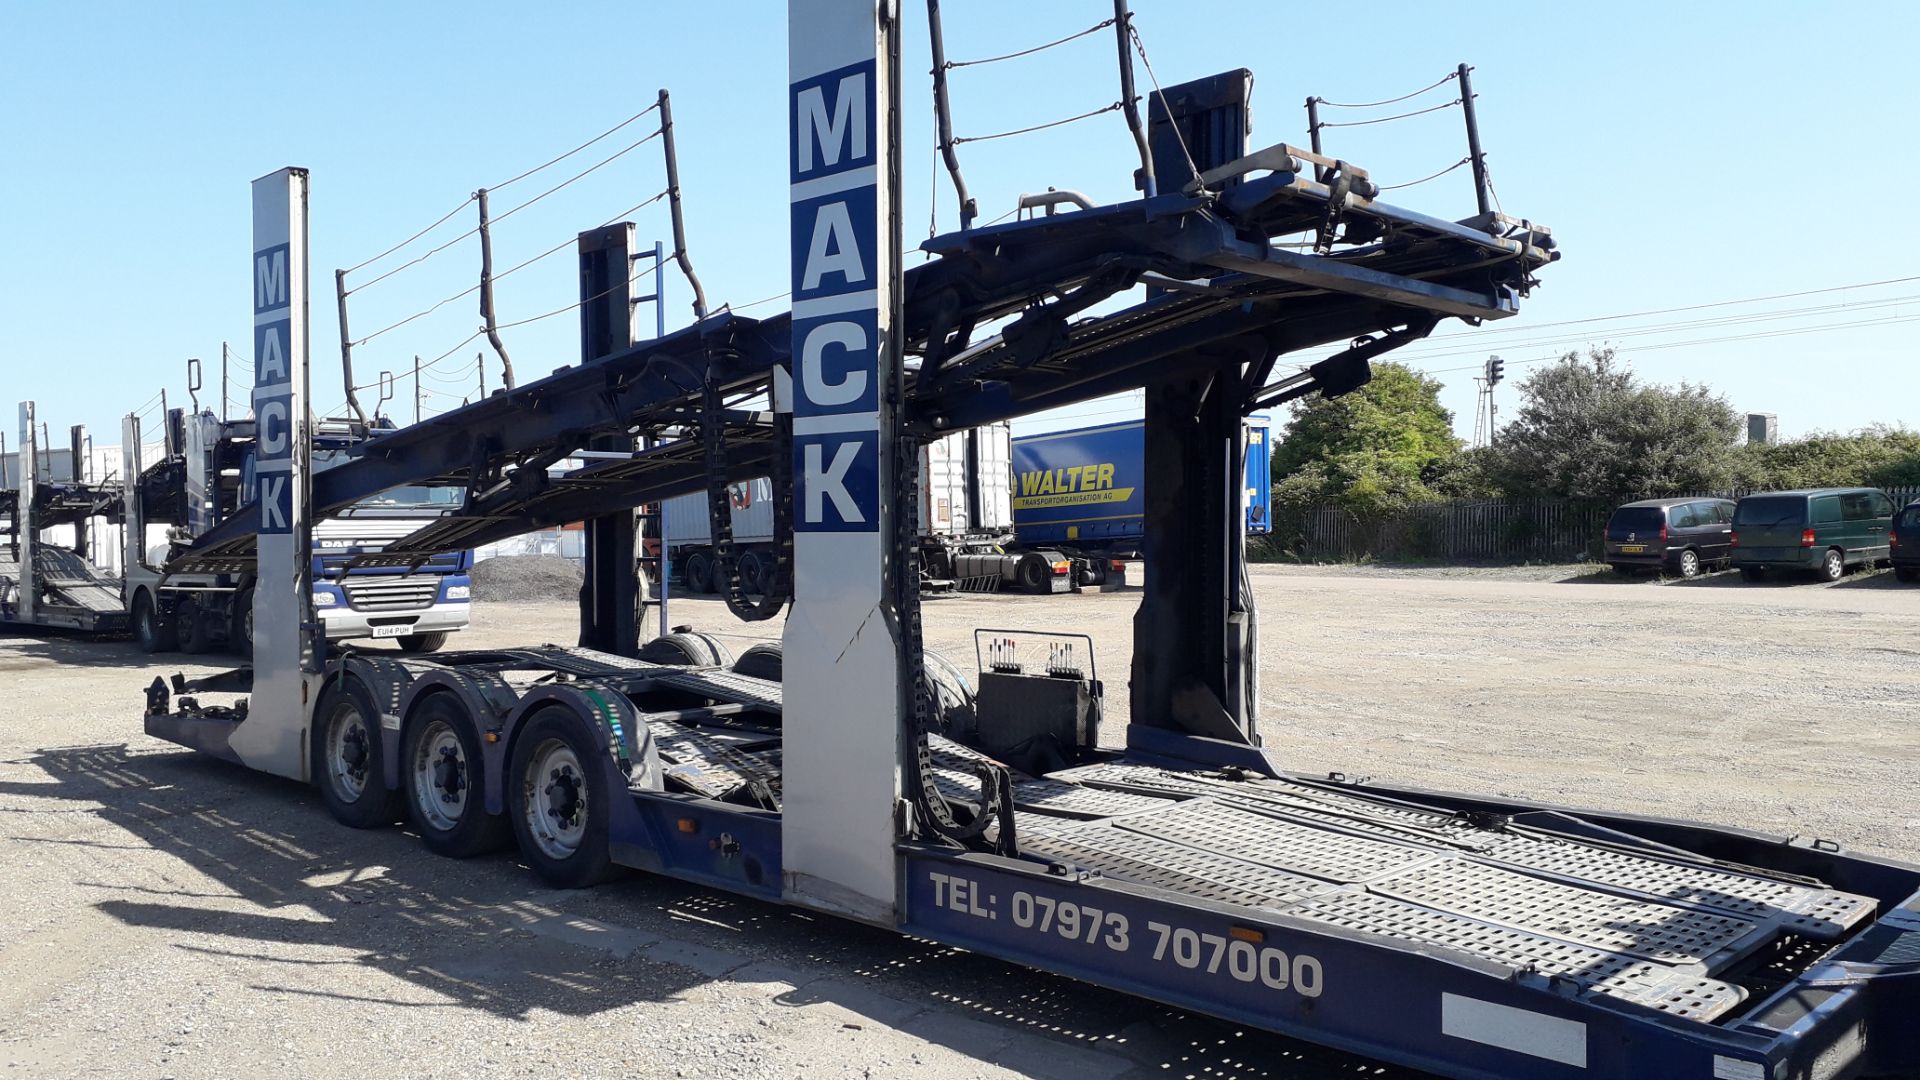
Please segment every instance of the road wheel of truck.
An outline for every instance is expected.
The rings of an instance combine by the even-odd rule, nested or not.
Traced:
[[[1895,577],[1899,582],[1911,584],[1920,581],[1920,568],[1910,567],[1895,567]]]
[[[1679,573],[1682,578],[1690,579],[1698,577],[1701,572],[1701,560],[1698,552],[1690,549],[1682,552],[1679,558]]]
[[[1845,562],[1843,552],[1837,548],[1829,548],[1824,554],[1821,565],[1817,573],[1821,581],[1836,582],[1842,579],[1845,573]]]
[[[142,651],[149,654],[173,651],[178,648],[178,641],[174,626],[163,617],[151,593],[143,589],[137,592],[133,606],[132,619],[135,636]]]
[[[732,670],[737,674],[779,682],[783,675],[783,650],[780,642],[760,642],[745,650],[733,665]]]
[[[696,552],[687,556],[683,564],[683,572],[687,590],[694,595],[706,594],[713,591],[712,573],[713,569],[713,562],[710,556],[703,552]]]
[[[1765,579],[1765,569],[1756,567],[1740,567],[1740,574],[1743,581],[1750,582],[1757,582]]]
[[[471,718],[447,694],[436,694],[423,703],[412,719],[403,740],[403,779],[409,816],[427,847],[439,855],[463,859],[503,848],[513,835],[506,817],[487,813],[483,749]]]
[[[192,655],[204,654],[210,650],[212,643],[207,614],[197,598],[190,596],[179,601],[175,610],[175,622],[180,651]]]
[[[314,740],[315,781],[330,813],[342,824],[359,829],[377,828],[393,823],[402,816],[401,794],[386,788],[379,712],[357,680],[332,678],[323,691],[315,713]]]
[[[512,827],[521,852],[533,870],[551,886],[576,889],[603,881],[614,871],[609,849],[610,793],[604,763],[606,747],[596,744],[584,720],[563,706],[548,706],[535,714],[516,739],[509,772],[512,779],[509,798]]]
[[[1029,555],[1019,562],[1016,572],[1016,580],[1020,587],[1028,592],[1039,593],[1047,591],[1047,578],[1052,569],[1045,559],[1038,555]]]
[[[401,650],[408,653],[423,654],[435,652],[444,646],[448,635],[445,631],[410,634],[395,639]]]
[[[768,587],[771,567],[765,555],[759,551],[749,550],[739,554],[737,558],[737,570],[741,580],[743,592],[750,595],[764,595]]]
[[[243,658],[251,659],[253,652],[253,633],[254,627],[253,604],[254,588],[248,587],[237,595],[231,617],[229,632],[229,645],[234,652]]]
[[[693,631],[683,627],[670,634],[654,639],[641,648],[637,658],[650,663],[702,667],[730,667],[735,661],[727,647],[711,635]]]

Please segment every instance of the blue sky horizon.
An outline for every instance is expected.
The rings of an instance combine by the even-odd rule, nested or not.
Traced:
[[[699,6],[582,3],[558,12],[506,4],[332,5],[323,10],[227,4],[12,6],[0,20],[0,138],[10,166],[0,170],[0,316],[11,332],[0,362],[0,428],[13,443],[13,402],[34,398],[49,425],[88,424],[103,445],[163,386],[184,402],[186,358],[207,362],[210,401],[223,339],[245,350],[249,181],[285,164],[313,169],[312,349],[316,408],[341,400],[332,270],[356,265],[451,211],[450,222],[414,248],[349,276],[356,337],[455,298],[355,350],[359,381],[400,373],[394,415],[410,419],[412,356],[443,357],[420,382],[427,414],[454,407],[478,385],[472,285],[479,269],[467,197],[603,132],[672,88],[692,254],[713,302],[740,305],[782,293],[786,284],[785,5],[747,1],[721,21]],[[1306,143],[1304,97],[1361,102],[1396,97],[1472,62],[1482,131],[1501,207],[1552,227],[1566,254],[1513,321],[1474,329],[1455,322],[1391,357],[1441,377],[1457,431],[1472,433],[1473,373],[1491,352],[1508,360],[1503,413],[1532,361],[1612,341],[1643,379],[1709,384],[1742,411],[1777,412],[1784,435],[1920,423],[1920,377],[1908,331],[1920,315],[1920,223],[1891,211],[1879,188],[1920,174],[1907,108],[1920,99],[1920,74],[1904,53],[1920,27],[1920,9],[1875,3],[1846,9],[1642,4],[1504,12],[1498,31],[1433,6],[1391,4],[1368,14],[1364,40],[1336,9],[1249,5],[1226,35],[1175,0],[1137,0],[1135,17],[1158,77],[1168,84],[1244,65],[1256,74],[1254,144]],[[498,286],[502,320],[525,321],[573,302],[570,239],[664,188],[656,142],[640,146],[496,226],[496,266],[528,265]],[[1019,193],[1058,185],[1110,202],[1129,196],[1133,149],[1117,113],[959,150],[986,221],[1006,213]],[[1110,32],[1031,57],[953,72],[956,132],[964,136],[1008,130],[1097,109],[1117,97]],[[1427,176],[1465,155],[1458,108],[1328,132],[1328,148],[1391,184]],[[907,3],[905,209],[910,240],[957,226],[951,190],[933,158],[924,7]],[[1016,50],[1091,26],[1111,12],[1098,2],[1028,6],[984,0],[945,8],[949,56],[964,59]],[[506,338],[523,380],[576,361],[577,325],[563,315],[513,327]],[[495,217],[651,131],[645,118],[583,153],[500,194]],[[1390,197],[1424,213],[1459,219],[1475,211],[1465,168]],[[1125,396],[1026,421],[1021,432],[1112,421],[1138,408]],[[1445,103],[1446,82],[1426,96],[1372,111],[1328,110],[1327,119],[1368,119]],[[667,277],[669,328],[691,320],[684,281]],[[636,213],[643,242],[667,235],[664,204]],[[444,252],[373,280],[446,240]],[[486,354],[484,379],[498,386],[498,361]],[[1343,42],[1316,53],[1293,42]]]

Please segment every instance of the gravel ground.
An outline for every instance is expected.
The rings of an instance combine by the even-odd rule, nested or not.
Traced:
[[[481,601],[510,602],[552,601],[567,602],[577,599],[583,580],[582,567],[562,557],[541,555],[515,555],[489,558],[475,564],[471,574],[474,598]]]
[[[587,892],[548,891],[506,855],[462,863],[430,858],[404,830],[360,834],[334,825],[308,789],[195,757],[140,734],[138,692],[157,670],[129,644],[0,635],[0,824],[0,1063],[15,1076],[218,1077],[241,1075],[840,1077],[1404,1077],[1413,1075],[877,931],[639,875]],[[1920,594],[1877,574],[1832,586],[1625,582],[1560,567],[1436,575],[1433,571],[1261,566],[1254,571],[1261,608],[1263,734],[1301,772],[1341,770],[1414,785],[1493,791],[1813,835],[1900,857],[1920,848],[1920,745],[1907,727],[1920,707],[1920,647],[1910,647]],[[974,624],[1093,632],[1117,737],[1125,708],[1126,636],[1137,592],[1056,598],[958,597],[927,605],[929,647],[969,658]],[[572,603],[481,604],[463,644],[479,647],[572,639]],[[743,633],[715,600],[675,601],[672,621],[724,633],[739,649],[778,625]]]

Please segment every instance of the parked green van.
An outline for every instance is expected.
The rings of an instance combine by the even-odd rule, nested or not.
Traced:
[[[1810,571],[1823,581],[1838,581],[1850,567],[1880,563],[1889,558],[1889,536],[1894,507],[1891,498],[1874,488],[1825,488],[1752,494],[1739,500],[1734,513],[1733,561],[1746,581],[1759,580],[1770,570]]]

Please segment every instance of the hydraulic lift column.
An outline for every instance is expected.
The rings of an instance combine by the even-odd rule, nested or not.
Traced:
[[[636,656],[639,646],[639,613],[643,597],[636,552],[637,515],[630,509],[592,518],[585,522],[585,574],[580,595],[580,646],[623,656]],[[622,223],[582,233],[578,241],[582,319],[581,363],[585,365],[607,355],[629,349],[637,339],[635,324],[634,278],[635,224]],[[594,436],[586,449],[630,453],[637,449],[633,435]]]
[[[862,0],[789,0],[790,158],[793,314],[794,595],[784,634],[783,886],[791,900],[890,925],[897,919],[896,805],[899,799],[905,705],[902,639],[894,606],[896,576],[910,565],[892,543],[894,514],[909,501],[895,473],[900,345],[894,336],[898,293],[897,3]]]

